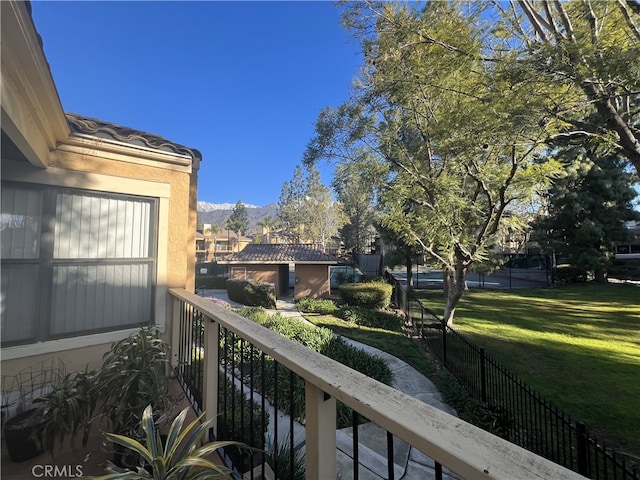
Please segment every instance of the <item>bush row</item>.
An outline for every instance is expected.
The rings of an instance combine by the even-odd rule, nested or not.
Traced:
[[[401,331],[404,322],[404,318],[394,314],[382,311],[349,305],[343,305],[338,310],[336,315],[346,321],[357,325],[394,331]]]
[[[390,304],[392,292],[392,285],[378,281],[377,282],[344,284],[339,287],[339,294],[344,302],[351,305],[369,308],[382,309],[387,308]]]
[[[196,289],[226,289],[226,283],[227,279],[226,277],[211,275],[196,275],[195,286],[196,284]]]
[[[226,284],[228,296],[230,300],[249,306],[258,306],[266,308],[276,308],[276,298],[274,285],[267,283],[261,283],[238,279],[228,279]]]
[[[392,380],[392,374],[388,366],[381,358],[371,355],[359,348],[352,346],[342,338],[336,335],[329,329],[318,327],[299,319],[282,317],[278,314],[270,315],[263,310],[245,307],[237,310],[239,314],[254,321],[275,332],[333,359],[383,383],[390,384]],[[279,408],[285,411],[292,411],[294,416],[300,420],[304,420],[304,382],[298,376],[293,383],[293,392],[290,392],[290,384],[287,371],[283,368],[277,369],[277,382],[275,380],[276,376],[276,369],[273,361],[269,361],[265,371],[264,385],[268,388],[264,395],[271,400],[275,397],[273,386],[277,383],[278,387],[277,395]],[[343,404],[338,404],[338,428],[350,425],[351,419],[351,410]],[[248,357],[236,360],[248,362]],[[294,398],[294,404],[290,404],[289,398]],[[257,386],[263,383],[257,381]]]
[[[296,305],[299,311],[308,313],[329,314],[333,314],[337,309],[336,305],[332,300],[328,299],[324,299],[308,297],[304,297],[296,300]]]

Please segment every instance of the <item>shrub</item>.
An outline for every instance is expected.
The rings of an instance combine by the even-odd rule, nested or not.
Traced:
[[[358,325],[394,331],[400,331],[404,323],[404,319],[397,315],[381,311],[349,305],[343,305],[338,309],[337,316],[348,322]]]
[[[309,313],[329,314],[333,314],[335,312],[337,307],[333,301],[328,299],[323,299],[308,297],[304,297],[296,301],[297,308],[301,311]]]
[[[276,308],[276,303],[275,288],[273,284],[253,282],[248,280],[232,279],[228,279],[226,283],[228,296],[230,300],[249,306],[260,306],[266,308]]]
[[[350,305],[371,308],[376,308],[380,309],[387,308],[390,304],[392,292],[392,285],[381,282],[370,282],[372,283],[348,284],[344,284],[339,287],[339,293],[344,302]]]
[[[588,275],[584,270],[572,265],[565,264],[556,266],[555,275],[555,283],[563,285],[564,284],[580,283],[588,281]]]
[[[295,318],[286,318],[277,314],[270,316],[268,320],[264,322],[260,309],[250,309],[244,308],[237,311],[242,315],[288,338],[304,345],[309,348],[333,359],[381,382],[390,384],[392,380],[392,374],[387,364],[380,358],[351,345],[328,329],[317,326]],[[278,373],[278,407],[286,412],[293,408],[294,416],[300,420],[304,420],[304,382],[299,377],[295,376],[293,392],[289,393],[289,374],[285,368],[279,368]],[[269,359],[265,371],[266,397],[272,400],[274,394],[273,390],[275,374],[273,362]],[[340,403],[338,403],[338,427],[342,428],[351,424],[351,409]],[[294,405],[289,405],[290,397],[294,397]]]
[[[614,259],[608,271],[608,275],[610,278],[614,278],[622,280],[640,280],[640,259]]]
[[[195,284],[197,289],[226,289],[226,284],[227,278],[221,276],[207,275],[196,275],[196,279]]]

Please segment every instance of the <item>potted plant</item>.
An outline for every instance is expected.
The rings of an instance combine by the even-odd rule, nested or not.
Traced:
[[[181,411],[171,424],[165,441],[163,442],[154,422],[153,408],[150,404],[144,410],[140,425],[141,429],[144,433],[144,446],[138,439],[107,432],[106,437],[111,441],[134,453],[141,460],[138,464],[129,468],[124,468],[111,464],[107,467],[110,474],[98,478],[102,480],[114,480],[136,478],[145,478],[162,480],[228,477],[232,470],[211,462],[207,457],[220,448],[233,445],[238,446],[243,445],[233,441],[217,442],[210,442],[198,447],[210,426],[211,420],[201,424],[204,413],[193,421],[183,431],[183,427],[189,407]]]
[[[82,445],[86,445],[91,425],[91,418],[96,407],[95,382],[96,372],[85,370],[66,375],[61,381],[53,385],[48,393],[35,399],[34,403],[37,407],[26,424],[30,424],[34,426],[33,434],[40,448],[53,454],[56,445],[63,442],[66,437],[70,436],[72,442],[78,430],[83,429]]]
[[[44,425],[44,420],[41,414],[41,404],[37,404],[39,399],[50,392],[54,385],[60,383],[64,375],[64,367],[61,362],[44,361],[28,367],[10,377],[2,377],[2,416],[4,431],[4,438],[10,458],[15,462],[26,461],[43,453],[43,443],[39,440],[39,435]]]
[[[150,405],[154,418],[158,421],[165,419],[175,405],[177,400],[169,391],[168,360],[168,347],[159,336],[158,330],[154,327],[142,327],[138,333],[113,344],[109,352],[105,354],[102,367],[98,371],[96,377],[96,392],[102,402],[101,415],[107,418],[113,431],[119,434],[141,439],[144,434],[140,429],[140,422],[146,406]]]
[[[33,408],[5,425],[5,437],[9,437],[13,445],[13,437],[29,444],[9,446],[12,460],[19,461],[29,459],[45,450],[53,453],[56,445],[69,436],[73,439],[78,430],[83,429],[83,446],[87,442],[91,423],[96,420],[106,418],[115,432],[137,438],[142,438],[143,432],[139,429],[142,413],[147,405],[151,405],[154,417],[161,421],[170,413],[177,400],[169,391],[167,346],[159,337],[156,327],[143,327],[135,334],[113,344],[104,357],[102,367],[94,371],[85,370],[67,375],[47,388],[46,393],[42,394],[33,401]],[[117,461],[122,462],[120,452],[115,452]]]

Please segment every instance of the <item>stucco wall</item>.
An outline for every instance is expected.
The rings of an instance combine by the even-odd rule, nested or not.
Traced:
[[[274,265],[239,264],[237,265],[233,265],[231,270],[234,274],[234,278],[239,278],[259,282],[270,283],[277,287],[279,283],[279,265]],[[234,269],[244,269],[244,275],[242,275],[240,270],[232,270]]]
[[[330,294],[329,269],[329,265],[301,264],[296,264],[295,269],[295,279],[294,298],[309,297],[328,297]]]

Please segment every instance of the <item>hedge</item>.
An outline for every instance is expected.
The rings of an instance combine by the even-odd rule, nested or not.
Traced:
[[[276,307],[276,299],[274,284],[253,282],[248,280],[232,279],[228,279],[226,283],[227,291],[229,299],[247,306],[259,306],[265,308],[272,309]]]
[[[196,282],[195,280],[196,289],[226,289],[226,284],[227,278],[222,276],[208,275],[196,275]]]
[[[360,283],[344,284],[339,287],[339,293],[343,301],[350,305],[368,308],[381,309],[387,308],[390,304],[392,292],[392,287],[390,284],[381,282],[371,282],[369,283]]]

